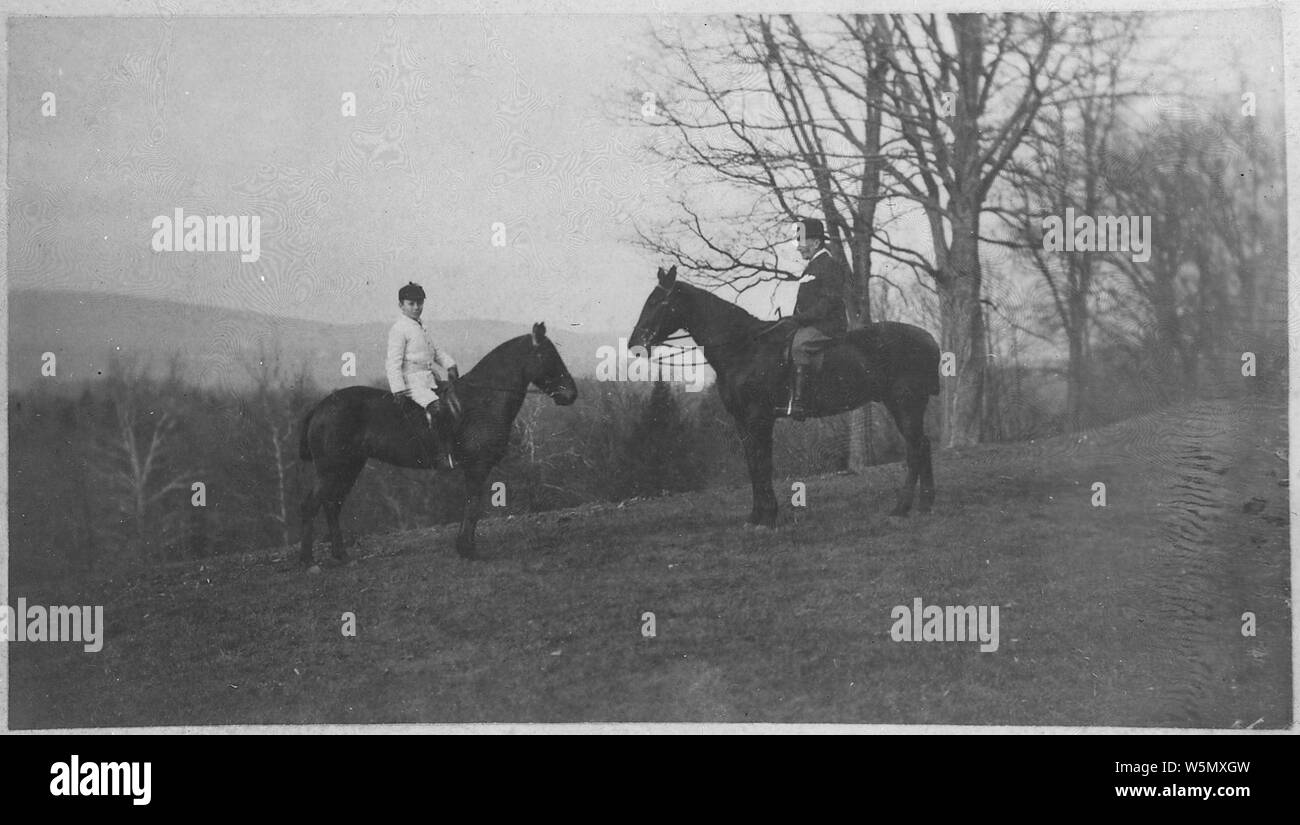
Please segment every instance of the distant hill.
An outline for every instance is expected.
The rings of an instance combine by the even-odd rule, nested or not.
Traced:
[[[273,354],[278,350],[287,375],[296,375],[302,366],[321,389],[384,381],[384,358],[389,321],[360,324],[325,324],[246,311],[118,295],[66,293],[42,290],[20,290],[9,293],[8,379],[11,390],[28,390],[39,382],[54,391],[79,391],[83,383],[100,381],[109,374],[113,361],[137,360],[152,376],[166,373],[173,358],[179,358],[185,380],[204,387],[240,389],[252,383],[243,363],[256,361],[260,353]],[[501,341],[529,332],[530,325],[490,320],[436,321],[436,341],[453,353],[464,372]],[[619,333],[575,333],[559,328],[547,329],[570,370],[577,377],[594,375],[599,347],[616,342]],[[57,356],[57,379],[41,377],[42,354],[51,351]],[[356,355],[356,377],[342,376],[341,369],[346,351]]]

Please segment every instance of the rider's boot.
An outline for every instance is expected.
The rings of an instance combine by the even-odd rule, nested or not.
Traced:
[[[457,466],[453,454],[454,430],[447,420],[448,416],[444,414],[441,400],[435,399],[426,408],[426,416],[435,446],[434,467],[438,469],[452,470]]]

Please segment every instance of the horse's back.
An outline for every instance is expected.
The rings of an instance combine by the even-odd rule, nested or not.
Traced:
[[[314,406],[304,419],[300,453],[304,460],[350,456],[355,457],[364,453],[367,424],[383,409],[382,404],[391,404],[392,395],[381,389],[359,385],[343,388],[332,392]]]
[[[940,353],[938,344],[932,335],[924,329],[906,323],[885,321],[871,324],[848,332],[843,341],[855,348],[864,357],[871,372],[884,377],[889,385],[895,387],[912,387],[928,395],[937,395],[939,391],[939,369]]]
[[[361,385],[355,385],[334,391],[325,400],[335,398],[340,401],[350,403],[363,403],[373,401],[392,396],[392,394],[379,388]]]

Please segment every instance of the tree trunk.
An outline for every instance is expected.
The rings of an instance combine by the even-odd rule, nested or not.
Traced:
[[[940,298],[941,350],[955,355],[956,375],[941,379],[941,397],[944,414],[944,442],[946,446],[965,446],[979,442],[981,432],[985,370],[987,365],[987,340],[980,300],[981,278],[976,231],[978,211],[969,206],[954,203],[952,210],[952,240],[946,265],[937,282]]]
[[[870,290],[872,239],[880,193],[883,159],[881,152],[882,106],[884,87],[890,68],[882,56],[889,44],[882,21],[875,21],[874,34],[870,41],[872,49],[876,51],[875,64],[870,73],[866,88],[868,109],[864,132],[864,163],[853,229],[852,250],[854,283],[850,289],[850,328],[859,328],[872,322]],[[869,403],[851,413],[849,470],[861,474],[872,462],[875,454],[872,421],[872,405]]]
[[[1087,354],[1085,350],[1085,341],[1087,333],[1088,303],[1088,285],[1090,281],[1091,256],[1084,254],[1077,263],[1078,269],[1068,285],[1066,331],[1068,347],[1066,416],[1066,433],[1080,432],[1086,425],[1083,409],[1087,391]]]
[[[858,232],[855,227],[855,236],[853,240],[853,283],[849,288],[852,294],[850,298],[850,328],[859,328],[871,322],[869,269],[870,265],[870,236],[866,231]],[[848,469],[855,473],[862,473],[872,463],[874,455],[871,403],[850,412]]]

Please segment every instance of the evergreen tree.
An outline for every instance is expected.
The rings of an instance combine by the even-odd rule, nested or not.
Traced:
[[[632,495],[656,495],[664,491],[679,492],[698,488],[701,473],[692,448],[691,428],[686,423],[678,400],[666,382],[657,380],[642,414],[625,446],[626,491]]]

